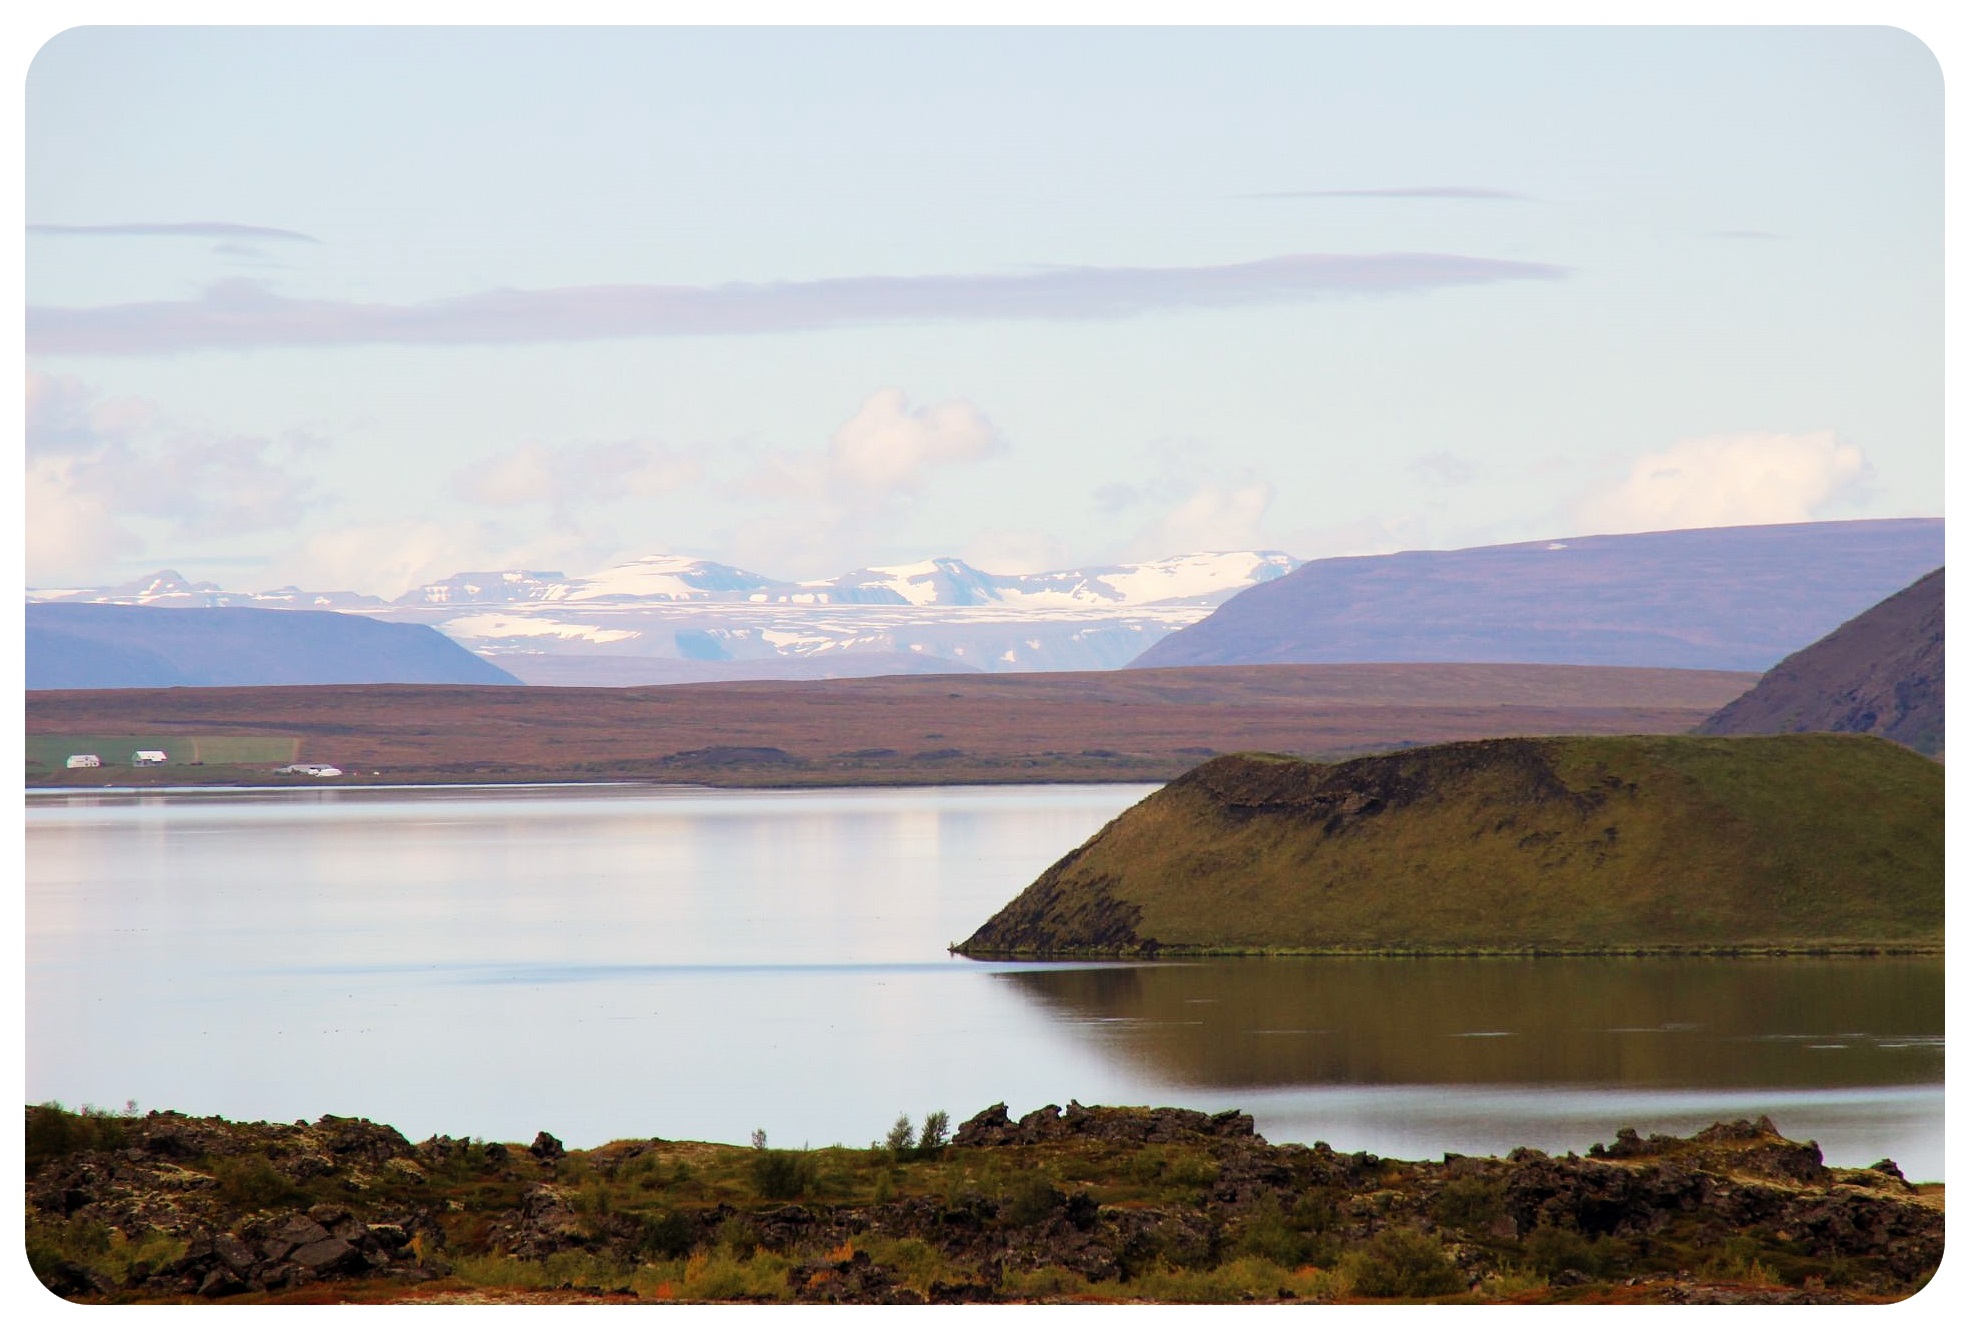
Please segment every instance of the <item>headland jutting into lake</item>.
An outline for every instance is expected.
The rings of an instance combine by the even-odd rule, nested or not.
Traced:
[[[968,956],[1029,957],[1298,953],[1763,954],[1940,950],[1944,938],[1942,767],[1890,741],[1859,735],[1802,734],[1729,738],[1618,737],[1482,740],[1366,757],[1331,765],[1253,753],[1212,759],[1153,794],[1056,864],[955,950]]]

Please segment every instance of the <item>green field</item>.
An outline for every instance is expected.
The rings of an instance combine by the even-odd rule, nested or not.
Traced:
[[[298,760],[299,738],[275,736],[237,736],[151,735],[29,735],[26,739],[26,763],[29,771],[63,770],[67,757],[73,754],[94,754],[100,757],[105,768],[132,767],[132,754],[141,749],[157,749],[168,753],[168,766],[201,763],[208,765],[284,764]]]
[[[1492,740],[1432,747],[1329,765],[1251,753],[1212,760],[1147,798],[1041,877],[959,949],[970,955],[1138,954],[1154,952],[1604,952],[1941,948],[1943,940],[1943,768],[1908,749],[1874,737],[1818,734],[1736,738],[1644,737]]]

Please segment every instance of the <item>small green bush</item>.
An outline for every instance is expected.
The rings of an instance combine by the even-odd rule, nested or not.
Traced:
[[[221,1196],[235,1205],[257,1209],[292,1203],[306,1198],[303,1193],[262,1155],[248,1153],[214,1160],[210,1171],[218,1183]]]
[[[642,1256],[669,1259],[680,1258],[689,1254],[694,1244],[694,1229],[685,1217],[673,1210],[663,1209],[641,1217],[637,1240],[637,1250]]]
[[[1761,1258],[1763,1250],[1756,1238],[1746,1234],[1736,1234],[1727,1238],[1701,1268],[1701,1273],[1707,1277],[1764,1286],[1777,1285],[1780,1281],[1772,1269]]]
[[[1418,1298],[1439,1296],[1465,1291],[1465,1279],[1438,1240],[1413,1228],[1396,1227],[1383,1230],[1368,1242],[1343,1254],[1340,1267],[1356,1293],[1369,1298]]]
[[[1570,1269],[1594,1277],[1604,1276],[1617,1268],[1628,1254],[1626,1244],[1613,1239],[1600,1237],[1590,1240],[1571,1228],[1542,1223],[1525,1238],[1526,1265],[1532,1270],[1549,1278]]]
[[[918,1144],[918,1152],[926,1158],[941,1150],[948,1140],[949,1126],[949,1115],[941,1109],[925,1114]]]
[[[69,1261],[106,1275],[117,1283],[125,1283],[136,1274],[149,1272],[184,1255],[187,1243],[153,1227],[134,1237],[100,1223],[76,1218],[54,1221],[29,1218],[24,1236],[27,1259],[37,1277],[45,1277],[58,1261]]]
[[[1340,1208],[1336,1195],[1328,1188],[1314,1188],[1302,1194],[1294,1203],[1291,1213],[1291,1222],[1295,1228],[1308,1233],[1325,1233],[1337,1227],[1341,1220]]]
[[[1294,1268],[1307,1261],[1312,1245],[1305,1233],[1296,1229],[1285,1214],[1276,1195],[1268,1193],[1252,1206],[1233,1244],[1233,1251],[1242,1256],[1254,1257],[1290,1268]]]
[[[1331,1299],[1344,1291],[1345,1279],[1321,1270],[1294,1270],[1260,1258],[1244,1257],[1226,1261],[1210,1269],[1152,1268],[1120,1286],[1118,1290],[1131,1297],[1161,1303],[1190,1304],[1232,1303],[1277,1297],[1281,1292],[1290,1292],[1297,1298]],[[1104,1284],[1094,1286],[1098,1291],[1110,1287]]]
[[[798,1199],[814,1186],[817,1175],[817,1165],[808,1152],[760,1148],[754,1153],[749,1165],[754,1189],[764,1199],[786,1201]]]
[[[1065,1196],[1054,1187],[1051,1179],[1042,1173],[1032,1172],[1020,1176],[1009,1185],[1001,1204],[1000,1217],[1014,1227],[1027,1227],[1044,1222],[1065,1202]]]
[[[1440,1192],[1433,1207],[1433,1216],[1439,1225],[1467,1231],[1482,1230],[1503,1215],[1503,1188],[1501,1183],[1486,1178],[1468,1177],[1451,1180]]]
[[[740,1261],[750,1260],[760,1245],[760,1234],[751,1221],[743,1215],[732,1215],[719,1226],[714,1244],[717,1249]]]
[[[940,1248],[918,1237],[890,1238],[871,1237],[857,1239],[855,1245],[866,1252],[874,1264],[894,1271],[902,1284],[926,1295],[934,1283],[957,1283],[972,1277],[972,1272],[956,1267]]]
[[[53,1159],[80,1152],[123,1149],[127,1143],[130,1122],[136,1115],[135,1101],[129,1101],[121,1112],[85,1105],[78,1111],[70,1111],[56,1100],[27,1108],[26,1116],[25,1165],[29,1177]]]

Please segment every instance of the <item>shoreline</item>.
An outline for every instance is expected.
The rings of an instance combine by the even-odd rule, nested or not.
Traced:
[[[1869,957],[1944,956],[1945,943],[1847,942],[1820,944],[1749,943],[1743,944],[1633,945],[1498,947],[1423,946],[1374,948],[1204,947],[1156,947],[1127,950],[1081,949],[1037,950],[966,949],[953,944],[950,954],[977,961],[1022,962],[1055,962],[1085,961],[1154,962],[1235,958],[1488,958],[1511,959],[1572,958],[1700,958],[1741,959],[1799,957]]]
[[[692,771],[687,779],[661,773],[595,774],[559,770],[473,774],[381,772],[362,777],[294,778],[285,781],[246,777],[215,780],[205,772],[183,780],[167,775],[142,781],[98,783],[84,779],[24,785],[26,793],[43,795],[98,792],[165,793],[176,791],[346,789],[459,789],[629,787],[784,790],[1006,786],[1123,785],[1161,786],[1182,773],[1185,767],[1151,764],[1142,769],[1079,768],[1036,775],[1032,768],[969,767],[925,770],[818,771],[797,776],[781,771]],[[29,781],[42,779],[44,773],[35,773]]]

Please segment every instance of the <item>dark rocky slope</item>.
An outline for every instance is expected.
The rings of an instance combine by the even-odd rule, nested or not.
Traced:
[[[1868,736],[1792,735],[1751,738],[1664,737],[1509,739],[1439,745],[1327,765],[1259,754],[1214,758],[1143,800],[1053,867],[956,949],[971,956],[1121,955],[1163,952],[1797,950],[1941,947],[1943,919],[1942,770],[1907,749]]]
[[[1772,667],[1756,686],[1705,721],[1695,732],[1710,735],[1772,734],[1817,731],[1876,734],[1933,756],[1941,754],[1944,740],[1944,570],[1939,568]]]

